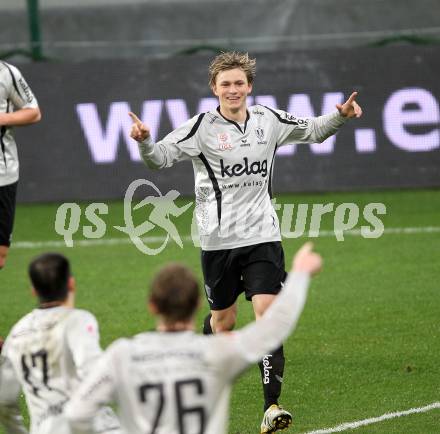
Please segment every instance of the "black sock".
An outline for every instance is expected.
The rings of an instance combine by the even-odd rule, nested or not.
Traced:
[[[210,322],[211,318],[211,313],[209,313],[205,318],[203,328],[203,333],[204,335],[208,335],[213,334],[213,333]]]
[[[264,412],[273,404],[278,404],[278,400],[281,393],[281,389],[284,369],[284,358],[283,345],[270,354],[267,354],[259,364],[262,379],[264,398],[265,401],[264,406]]]

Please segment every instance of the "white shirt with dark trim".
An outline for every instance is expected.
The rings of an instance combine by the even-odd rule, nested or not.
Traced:
[[[300,118],[280,110],[273,110],[261,105],[248,107],[247,119],[243,127],[223,117],[218,110],[201,114],[192,118],[157,143],[152,143],[151,138],[139,144],[140,153],[145,163],[151,168],[158,169],[168,167],[181,160],[192,159],[195,179],[196,214],[201,246],[202,250],[215,250],[236,248],[265,242],[281,240],[278,217],[271,203],[272,193],[272,178],[275,154],[278,147],[289,144],[304,144],[321,142],[336,132],[346,119],[337,112],[314,118]]]
[[[152,332],[140,334],[131,339],[119,339],[108,348],[103,357],[76,391],[66,408],[66,416],[71,423],[74,433],[90,433],[92,417],[101,403],[115,403],[122,428],[126,432],[132,434],[154,433],[159,434],[197,433],[214,434],[227,434],[228,430],[229,399],[232,383],[249,366],[280,345],[294,329],[305,304],[310,279],[307,274],[294,272],[290,274],[282,290],[260,320],[251,324],[236,332],[204,336],[189,331],[181,332]]]
[[[98,324],[94,316],[89,312],[60,306],[46,309],[35,309],[20,320],[12,329],[3,346],[0,358],[0,426],[4,425],[7,434],[20,434],[26,432],[19,408],[19,398],[20,390],[24,393],[30,417],[30,434],[70,434],[70,429],[64,416],[64,407],[74,390],[103,353],[99,344]],[[120,434],[118,422],[113,412],[105,407],[94,421],[96,432]]]
[[[38,103],[32,91],[19,70],[14,66],[0,60],[0,113],[9,113],[24,108],[38,108]],[[12,127],[8,127],[0,125],[0,186],[8,185],[18,181],[19,175],[19,163],[16,143],[13,136]]]

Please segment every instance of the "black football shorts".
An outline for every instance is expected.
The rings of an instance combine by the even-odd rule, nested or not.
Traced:
[[[11,239],[13,228],[14,219],[15,213],[16,197],[18,181],[14,183],[9,185],[4,186],[0,186],[0,246],[5,246],[9,247],[11,243]]]
[[[211,310],[220,310],[225,309],[233,305],[240,294],[244,292],[247,300],[251,300],[255,294],[276,294],[280,291],[282,284],[286,278],[284,254],[281,242],[268,242],[259,244],[232,249],[209,251],[202,251],[201,255],[206,294]]]

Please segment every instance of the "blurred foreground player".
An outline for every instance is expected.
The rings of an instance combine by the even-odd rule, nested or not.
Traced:
[[[335,112],[318,117],[300,118],[281,110],[275,110],[260,104],[247,107],[247,97],[251,93],[256,71],[256,61],[245,54],[232,52],[219,54],[211,64],[209,70],[209,83],[212,91],[219,101],[218,108],[195,116],[157,143],[153,143],[148,127],[133,114],[132,137],[139,142],[140,153],[147,166],[154,169],[166,168],[181,160],[190,159],[193,164],[195,179],[196,215],[202,253],[202,264],[206,294],[212,312],[205,322],[205,333],[231,330],[235,324],[237,313],[237,297],[244,291],[247,301],[251,299],[256,319],[260,318],[272,302],[286,276],[278,217],[272,205],[272,175],[276,152],[279,146],[321,142],[337,132],[348,119],[360,117],[363,112],[355,100],[358,93],[353,92],[346,102],[337,105]],[[290,413],[279,405],[284,368],[284,353],[281,347],[272,349],[259,363],[263,385],[265,413],[261,427],[261,433],[272,432],[273,421],[282,417],[286,421],[292,420]]]
[[[0,269],[4,268],[11,241],[15,211],[15,205],[19,173],[19,168],[17,148],[12,132],[12,127],[26,125],[37,122],[41,119],[41,115],[36,98],[20,72],[17,68],[3,61],[0,61]]]
[[[226,434],[228,430],[228,417],[229,397],[232,383],[252,363],[256,362],[265,354],[280,345],[294,329],[306,300],[310,276],[318,272],[321,266],[321,257],[312,251],[312,246],[309,242],[299,250],[294,259],[291,273],[278,296],[259,321],[255,322],[236,332],[228,332],[207,336],[194,334],[194,317],[199,301],[198,283],[192,273],[184,266],[177,264],[166,265],[153,280],[149,301],[149,309],[157,319],[156,332],[142,333],[131,339],[119,339],[108,348],[89,376],[79,386],[66,408],[66,415],[71,423],[73,433],[90,433],[92,419],[100,404],[116,402],[123,431],[132,434]],[[277,431],[274,425],[269,432]],[[278,422],[286,422],[281,416]]]
[[[30,416],[30,434],[70,434],[69,426],[63,415],[65,405],[78,383],[102,354],[99,344],[98,324],[94,316],[89,312],[74,308],[75,282],[70,273],[70,267],[66,258],[58,254],[45,254],[35,259],[30,265],[29,271],[34,293],[38,298],[39,306],[21,319],[12,329],[3,346],[0,358],[0,423],[5,429],[7,434],[26,433],[18,402],[20,390],[24,392]],[[102,408],[94,420],[95,433],[119,433],[119,423],[111,409]]]

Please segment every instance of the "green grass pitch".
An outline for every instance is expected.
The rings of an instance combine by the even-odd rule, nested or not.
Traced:
[[[296,331],[285,344],[286,366],[281,403],[294,413],[294,423],[287,433],[304,433],[407,409],[421,407],[440,401],[440,231],[440,192],[435,190],[295,195],[278,196],[278,203],[355,203],[362,209],[369,202],[381,202],[387,206],[387,214],[381,217],[386,231],[392,228],[438,228],[430,232],[386,233],[378,239],[366,239],[356,235],[346,235],[344,242],[339,242],[331,235],[313,238],[316,248],[324,257],[324,271],[313,281],[306,306]],[[72,248],[39,246],[25,248],[21,242],[63,241],[53,228],[58,204],[42,205],[19,205],[17,211],[14,240],[6,268],[0,272],[0,335],[5,336],[15,322],[35,305],[30,293],[26,272],[27,263],[36,255],[47,250],[62,252],[70,258],[77,283],[77,306],[92,311],[99,320],[103,347],[120,336],[129,336],[154,326],[144,307],[149,282],[154,272],[167,261],[181,261],[192,267],[200,278],[199,249],[185,241],[183,250],[171,241],[163,252],[156,256],[145,256],[130,243],[111,245],[77,245]],[[262,414],[262,395],[258,369],[255,365],[240,379],[233,390],[229,433],[234,434],[258,433]],[[357,433],[435,434],[440,432],[440,408],[428,412],[395,418],[356,429]],[[103,217],[107,225],[106,238],[128,238],[111,227],[123,224],[123,202],[108,202],[109,214]],[[303,237],[283,240],[288,265],[294,252],[309,237]],[[239,303],[239,327],[252,319],[251,304],[242,299]],[[190,212],[174,220],[181,235],[190,235]],[[327,231],[333,228],[333,213],[323,217],[321,228]],[[198,317],[199,330],[207,306],[204,302]],[[84,238],[80,233],[74,236],[74,243]],[[136,218],[141,221],[144,216],[140,210]],[[152,234],[163,235],[159,228]],[[361,218],[356,228],[365,223]],[[81,203],[83,212],[88,203]]]

